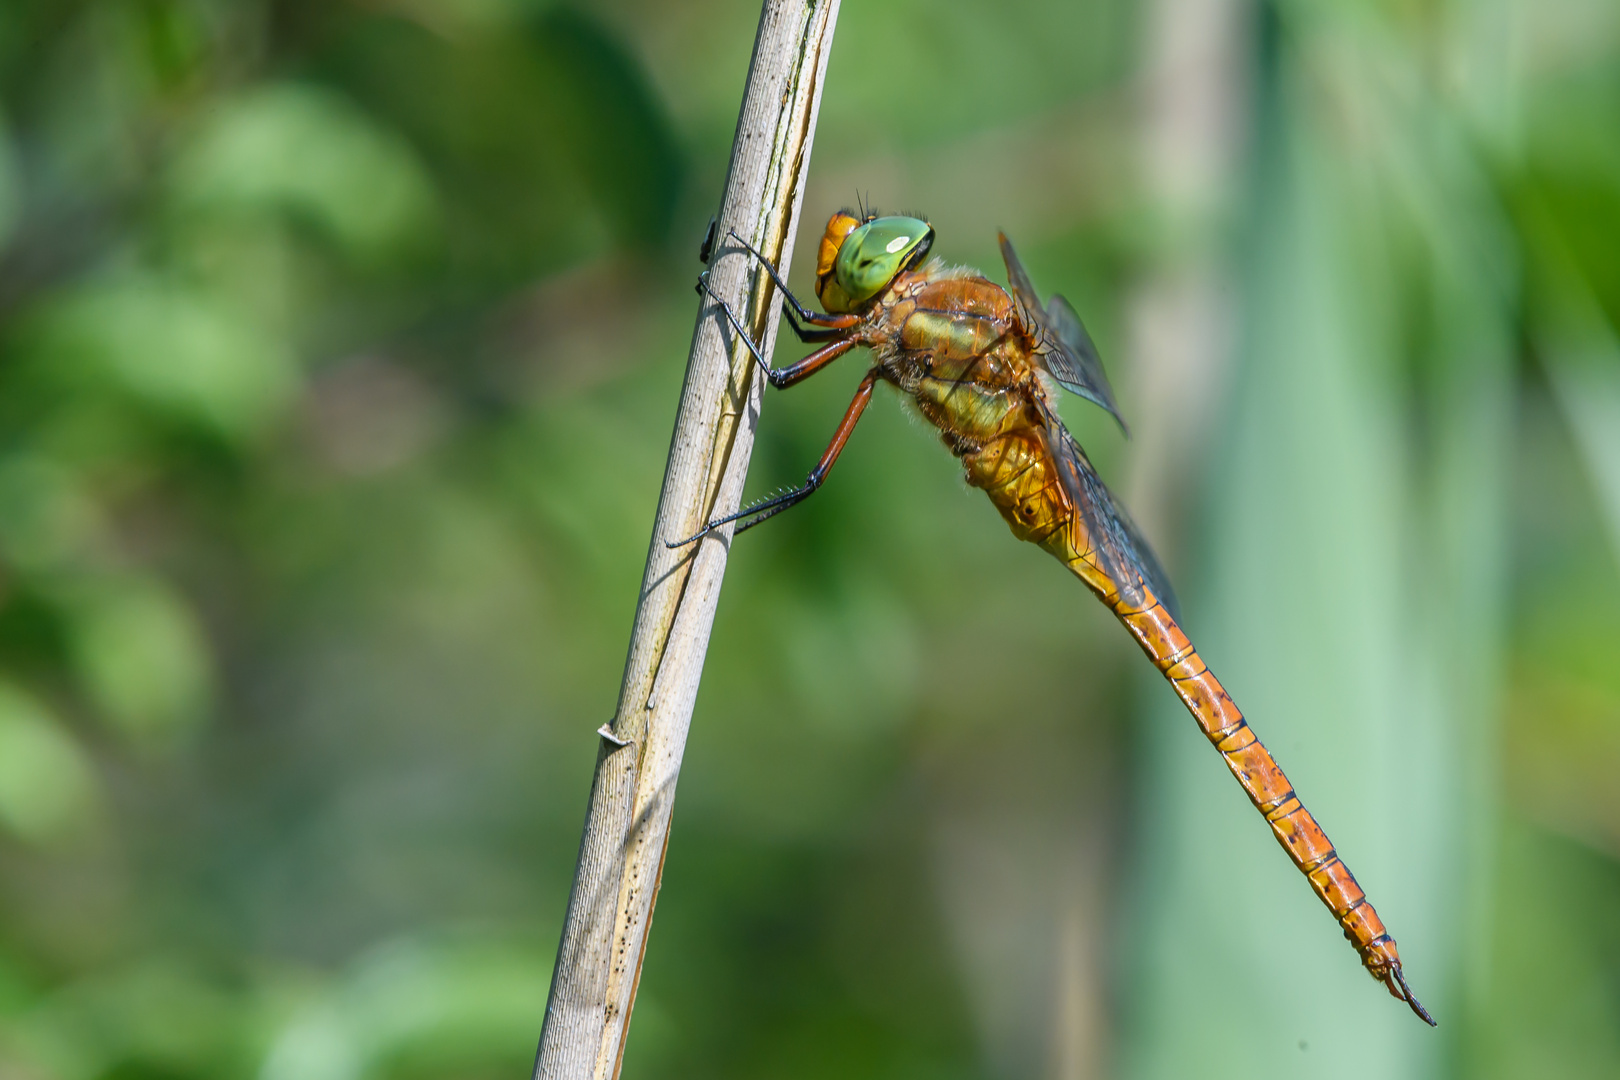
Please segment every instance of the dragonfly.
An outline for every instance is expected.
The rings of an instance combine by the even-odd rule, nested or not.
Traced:
[[[924,218],[860,209],[832,214],[818,248],[815,288],[824,312],[810,310],[794,296],[773,264],[733,231],[724,239],[757,261],[787,302],[782,311],[799,339],[819,346],[800,361],[773,369],[728,303],[700,276],[698,290],[722,312],[773,388],[790,388],[860,346],[869,350],[873,360],[825,451],[803,484],[709,521],[697,534],[668,546],[688,545],[731,525],[738,534],[803,501],[823,485],[881,381],[908,396],[962,466],[968,485],[984,490],[1015,536],[1049,551],[1111,610],[1169,683],[1359,955],[1365,969],[1431,1027],[1436,1023],[1408,986],[1395,941],[1327,836],[1180,626],[1173,593],[1148,543],[1100,478],[1054,407],[1059,387],[1102,407],[1126,430],[1096,347],[1069,301],[1055,294],[1044,306],[1009,239],[998,237],[1009,284],[1005,289],[970,268],[951,268],[929,255],[935,230]],[[713,249],[713,233],[705,239],[705,256]]]

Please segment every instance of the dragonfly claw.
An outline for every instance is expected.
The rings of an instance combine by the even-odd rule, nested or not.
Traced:
[[[690,545],[711,533],[716,528],[716,523],[710,521],[701,530],[689,537],[678,541],[665,541],[666,548],[673,550]]]
[[[710,262],[713,253],[718,224],[718,216],[712,216],[700,245],[699,256],[700,261],[706,265]]]

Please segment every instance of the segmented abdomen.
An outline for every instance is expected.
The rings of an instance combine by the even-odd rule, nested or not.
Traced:
[[[1148,591],[1141,606],[1132,609],[1119,601],[1116,595],[1104,598],[1168,681],[1272,829],[1274,835],[1332,913],[1372,976],[1386,983],[1399,962],[1397,947],[1354,877],[1315,820],[1296,795],[1288,779],[1161,602]]]
[[[969,483],[984,488],[1018,537],[1041,545],[1054,555],[1105,601],[1168,681],[1272,829],[1274,835],[1340,925],[1368,971],[1402,999],[1394,981],[1401,967],[1396,945],[1353,876],[1273,758],[1158,598],[1144,585],[1142,603],[1132,607],[1123,600],[1115,583],[1101,570],[1084,529],[1059,481],[1042,430],[1021,428],[962,456]]]
[[[1067,504],[1042,433],[1034,427],[1021,427],[990,440],[976,450],[960,454],[968,483],[984,489],[1019,539],[1048,546],[1068,525]]]

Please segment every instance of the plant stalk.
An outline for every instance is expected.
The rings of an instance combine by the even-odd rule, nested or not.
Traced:
[[[746,348],[731,335],[717,306],[702,298],[615,717],[598,731],[600,750],[534,1071],[535,1080],[611,1080],[619,1075],[656,895],[660,886],[676,784],[732,535],[729,525],[692,544],[671,550],[665,541],[694,535],[709,520],[738,508],[757,424],[763,383]],[[710,285],[737,310],[747,312],[745,323],[768,358],[774,346],[780,298],[765,275],[726,236],[733,229],[779,266],[788,266],[803,195],[820,96],[839,5],[838,0],[764,0],[710,263]]]

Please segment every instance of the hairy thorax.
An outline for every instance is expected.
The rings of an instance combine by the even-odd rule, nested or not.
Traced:
[[[925,266],[920,272],[902,275],[870,314],[861,335],[874,351],[879,372],[912,399],[921,415],[940,431],[943,441],[962,462],[967,483],[986,491],[1020,538],[1042,542],[1069,519],[1069,507],[1053,469],[1043,410],[1047,391],[1030,358],[1031,342],[1018,320],[1014,303],[1003,289],[975,273]]]
[[[1013,303],[1002,288],[975,274],[929,266],[918,272],[901,276],[868,317],[863,336],[873,349],[881,374],[913,399],[924,416],[939,429],[953,447],[982,443],[1030,422],[1024,415],[1031,395],[1045,393],[1027,353],[1029,343],[1018,323]]]

